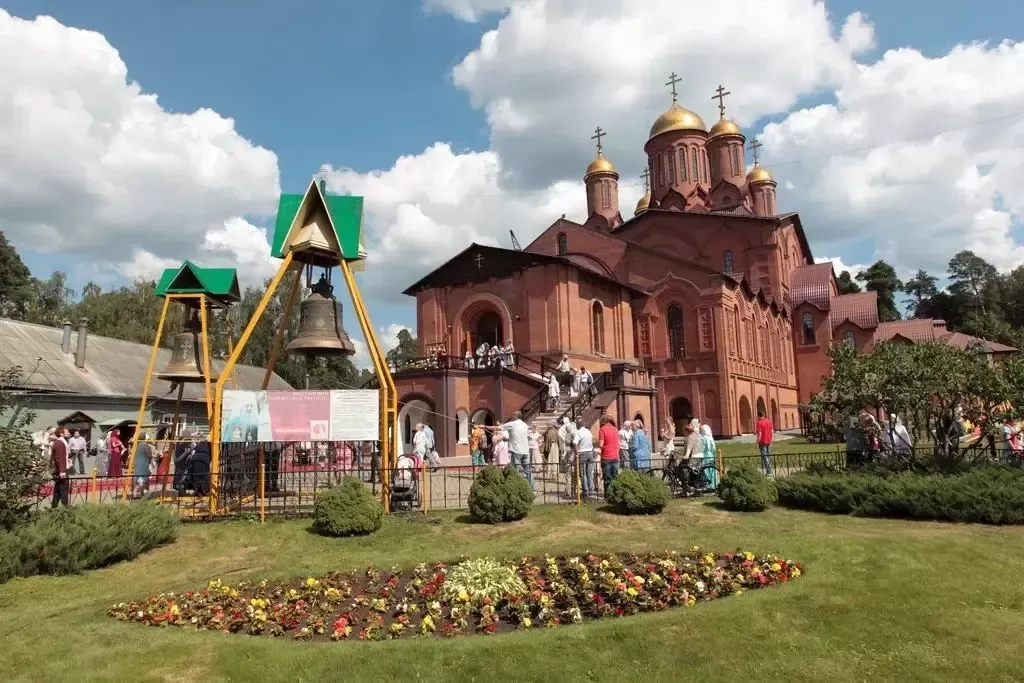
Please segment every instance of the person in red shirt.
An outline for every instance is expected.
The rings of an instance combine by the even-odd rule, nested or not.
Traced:
[[[763,412],[759,412],[755,429],[758,448],[761,458],[762,469],[766,475],[771,476],[772,474],[771,451],[770,451],[773,439],[774,427],[772,422],[766,416]]]
[[[607,493],[607,488],[617,475],[619,468],[619,433],[613,420],[607,416],[601,416],[600,421],[600,427],[598,437],[601,462],[601,472],[605,493]]]

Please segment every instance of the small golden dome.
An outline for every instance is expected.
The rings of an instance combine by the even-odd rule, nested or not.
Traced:
[[[677,102],[673,102],[672,106],[655,121],[650,130],[649,138],[653,138],[663,133],[671,131],[696,130],[706,132],[707,128],[702,118],[696,113],[681,106]]]
[[[597,173],[615,173],[616,171],[613,165],[603,154],[599,152],[597,157],[589,164],[586,170],[585,176]]]
[[[637,203],[634,212],[634,216],[638,216],[646,211],[650,208],[651,196],[650,192],[646,192],[640,199]]]
[[[774,182],[771,173],[766,169],[758,164],[756,164],[747,175],[746,180],[748,184],[767,182]]]
[[[733,122],[723,116],[720,120],[713,125],[709,132],[711,138],[727,135],[742,135],[740,128]]]

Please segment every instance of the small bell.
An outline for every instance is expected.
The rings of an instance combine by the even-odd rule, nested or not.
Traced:
[[[201,346],[201,327],[198,317],[198,311],[193,311],[182,332],[175,335],[171,358],[164,370],[157,375],[158,378],[174,383],[187,382],[204,382],[205,376],[201,366],[202,353]]]
[[[333,295],[333,288],[323,274],[320,279],[311,289],[310,295],[302,301],[300,308],[300,321],[297,336],[287,345],[286,350],[290,353],[304,354],[308,356],[346,356],[355,354],[355,347],[342,325],[342,306]]]

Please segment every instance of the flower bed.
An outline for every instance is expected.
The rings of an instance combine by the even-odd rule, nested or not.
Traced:
[[[706,554],[696,547],[687,553],[529,558],[503,563],[482,559],[454,566],[421,564],[410,570],[368,568],[362,572],[336,573],[300,581],[264,581],[230,586],[214,579],[203,591],[153,596],[143,602],[121,603],[108,610],[113,618],[151,625],[289,637],[297,639],[374,640],[496,632],[552,626],[605,617],[617,617],[677,607],[784,582],[801,575],[801,565],[772,556],[759,557],[749,553]],[[503,571],[501,580],[492,580],[485,572]],[[452,574],[469,588],[455,587]]]

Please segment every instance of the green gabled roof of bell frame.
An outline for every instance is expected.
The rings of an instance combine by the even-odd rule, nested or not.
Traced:
[[[272,257],[283,258],[285,254],[285,243],[296,215],[300,209],[306,194],[312,192],[312,196],[318,195],[322,197],[343,255],[346,261],[360,261],[360,246],[364,197],[348,195],[331,195],[322,191],[314,180],[315,191],[312,187],[302,194],[284,194],[280,196],[272,244]]]
[[[226,303],[237,303],[241,298],[236,268],[203,268],[187,260],[177,268],[165,269],[156,285],[156,294],[161,297],[172,294],[202,293]]]

